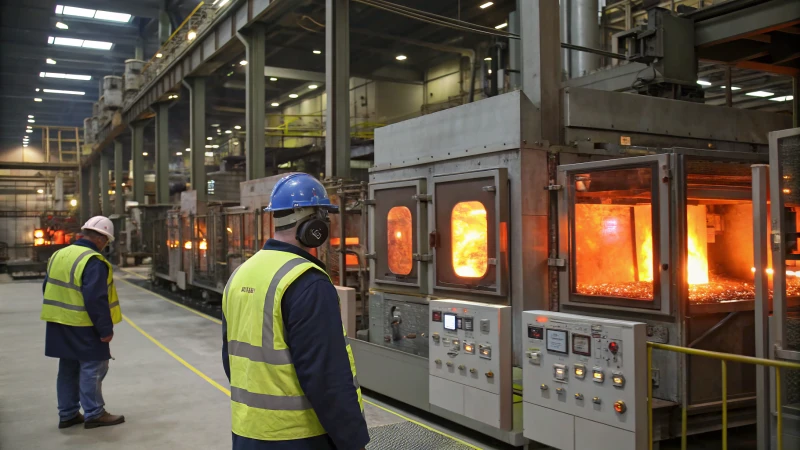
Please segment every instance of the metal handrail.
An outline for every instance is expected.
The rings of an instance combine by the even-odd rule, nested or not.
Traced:
[[[781,396],[781,369],[791,369],[800,370],[800,363],[759,358],[690,348],[651,342],[647,342],[647,369],[648,391],[648,449],[653,450],[653,416],[652,349],[656,349],[721,360],[722,381],[722,449],[727,450],[727,362],[731,362],[767,366],[775,369],[775,383],[777,419],[777,449],[782,450],[782,434],[783,430]],[[685,399],[682,407],[681,440],[681,449],[685,450],[687,446],[687,409]]]

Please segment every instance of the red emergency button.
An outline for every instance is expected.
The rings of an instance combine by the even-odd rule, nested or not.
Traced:
[[[610,342],[608,346],[609,351],[613,354],[617,354],[617,353],[619,349],[619,345],[615,342]]]

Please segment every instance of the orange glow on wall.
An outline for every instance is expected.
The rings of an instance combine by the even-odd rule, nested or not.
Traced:
[[[357,237],[347,237],[345,240],[345,245],[348,246],[359,245],[359,238]],[[330,241],[330,245],[333,246],[339,246],[341,241],[341,239],[337,237],[335,238],[331,238]]]
[[[486,274],[488,267],[488,231],[487,212],[485,207],[480,201],[471,201],[457,203],[451,212],[452,244],[452,261],[454,270],[457,275],[466,278],[481,278]]]
[[[401,206],[390,208],[387,217],[387,234],[388,264],[389,270],[396,275],[409,275],[413,268],[413,249],[412,214],[408,207]]]

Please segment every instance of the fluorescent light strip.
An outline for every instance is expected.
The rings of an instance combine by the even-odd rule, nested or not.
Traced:
[[[79,95],[85,95],[85,92],[79,91],[60,90],[48,89],[43,89],[43,92],[48,93],[58,94]]]
[[[794,99],[793,95],[789,95],[787,96],[786,96],[771,98],[769,100],[778,102],[782,102],[791,101]]]
[[[481,9],[485,9],[493,5],[495,3],[491,2],[487,2],[481,5],[480,6]]]
[[[707,81],[701,80],[697,80],[697,84],[703,86],[709,86],[713,83]]]
[[[50,58],[47,58],[46,61],[47,64],[54,65],[58,63],[54,60]]]
[[[93,19],[117,22],[124,22],[122,23],[130,22],[132,15],[124,13],[119,13],[101,10],[97,10],[82,8],[59,5],[57,5],[55,10],[56,14],[73,16]]]
[[[774,93],[763,91],[756,91],[754,92],[746,93],[746,95],[750,96],[763,98],[770,97],[774,95]]]
[[[502,29],[507,27],[508,25],[508,23],[503,23],[495,27],[497,29]]]
[[[110,42],[86,40],[60,37],[51,37],[48,38],[48,44],[77,47],[106,50],[110,50],[114,44]]]
[[[742,87],[732,86],[731,89],[733,91],[740,90],[741,88]],[[720,86],[721,89],[726,89],[726,86]]]
[[[61,14],[89,18],[94,18],[96,10],[66,6],[63,6]]]
[[[44,72],[40,72],[40,77],[49,78],[67,79],[84,81],[88,81],[92,79],[92,77],[88,75],[79,75],[59,73]]]

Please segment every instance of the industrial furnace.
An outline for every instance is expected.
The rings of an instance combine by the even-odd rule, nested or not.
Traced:
[[[443,298],[510,308],[511,371],[515,386],[497,394],[509,398],[520,390],[521,369],[525,361],[520,325],[523,310],[556,310],[612,319],[646,321],[649,340],[743,354],[751,354],[753,280],[752,231],[749,164],[766,161],[766,131],[783,127],[788,119],[773,114],[589,89],[570,88],[563,91],[560,134],[565,146],[540,140],[541,113],[522,92],[514,92],[376,129],[375,166],[370,172],[369,262],[370,268],[369,330],[353,343],[361,385],[517,446],[523,444],[520,403],[501,403],[511,410],[513,420],[497,425],[443,408],[431,391],[428,368],[435,343],[431,326],[432,302]],[[657,440],[674,435],[675,406],[686,400],[694,416],[719,414],[719,390],[704,375],[718,371],[718,365],[654,352]],[[752,371],[732,364],[729,368],[730,417],[745,418],[754,384]],[[660,112],[671,111],[675,117],[665,118]]]

